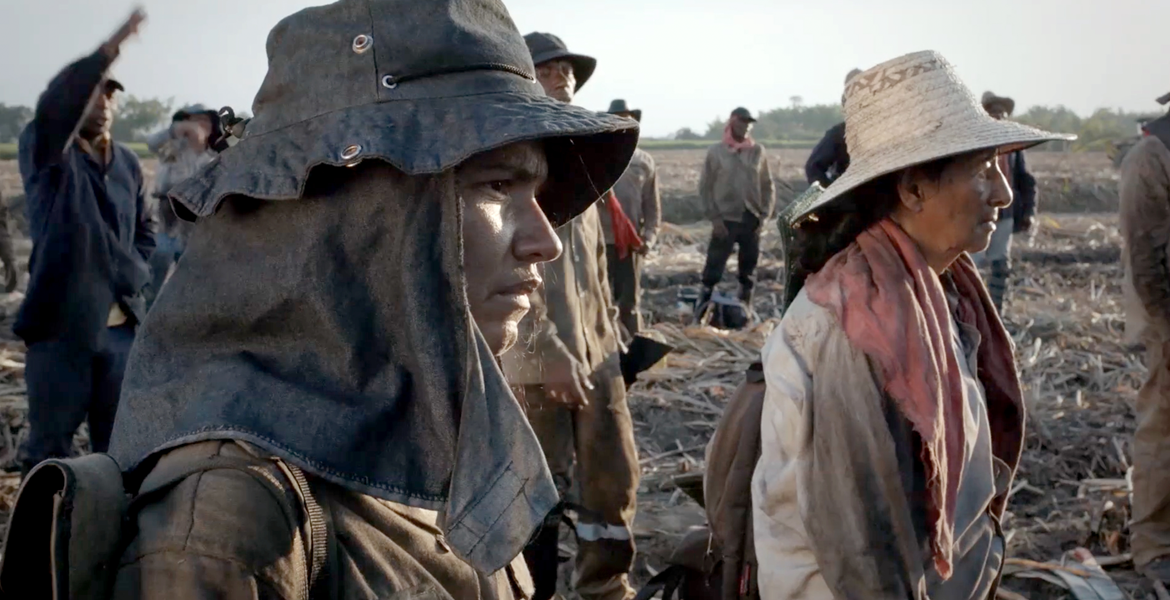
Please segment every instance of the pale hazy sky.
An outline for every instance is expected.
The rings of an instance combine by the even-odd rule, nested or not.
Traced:
[[[790,96],[799,95],[808,103],[838,101],[844,76],[853,66],[865,68],[908,52],[933,48],[947,57],[977,94],[987,89],[1015,97],[1019,109],[1036,104],[1063,104],[1084,115],[1099,107],[1156,110],[1154,98],[1170,90],[1170,0],[803,0],[505,0],[521,33],[537,30],[558,33],[572,50],[598,57],[599,69],[578,97],[579,104],[602,111],[617,96],[644,110],[643,133],[660,137],[687,125],[701,131],[707,122],[742,104],[754,111],[788,105]],[[198,102],[247,110],[266,71],[265,41],[268,30],[282,17],[300,8],[325,3],[302,0],[144,0],[149,19],[140,37],[127,45],[115,71],[132,95],[174,97],[178,103]],[[71,60],[92,51],[130,11],[133,2],[123,0],[0,0],[0,103],[32,105],[51,76]]]

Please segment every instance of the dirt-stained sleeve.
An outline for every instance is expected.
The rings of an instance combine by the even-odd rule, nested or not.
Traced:
[[[159,229],[159,225],[156,212],[148,201],[144,176],[142,172],[141,165],[133,155],[127,155],[135,161],[135,182],[138,187],[136,195],[136,224],[134,238],[134,246],[144,261],[149,261],[157,246],[156,237]]]
[[[834,317],[801,294],[796,298],[765,348],[763,357],[767,387],[761,419],[761,455],[752,483],[755,547],[759,564],[762,598],[926,600],[925,562],[916,533],[906,489],[905,454],[887,424],[887,404],[864,355],[852,347]]]
[[[111,600],[297,600],[282,595],[265,582],[258,580],[238,563],[227,559],[181,553],[161,553],[148,556],[120,569]]]
[[[525,319],[531,328],[532,349],[542,364],[557,360],[562,360],[572,356],[559,337],[559,331],[550,314],[551,310],[559,310],[571,301],[567,270],[573,267],[571,260],[573,235],[571,229],[575,224],[569,223],[555,230],[562,241],[563,252],[557,259],[543,264],[543,284],[537,291],[530,295],[530,317]],[[521,339],[526,339],[522,332]]]
[[[703,169],[700,176],[699,189],[699,194],[707,213],[708,218],[712,221],[720,219],[721,215],[717,206],[715,196],[715,190],[716,180],[718,173],[718,159],[715,155],[717,147],[713,146],[708,152],[706,158]]]
[[[828,130],[823,137],[812,150],[805,166],[806,179],[810,185],[815,182],[827,187],[831,182],[829,175],[830,169],[837,163],[837,159],[840,154],[839,146],[844,144],[844,132],[843,123]]]
[[[892,408],[881,391],[866,357],[850,345],[843,330],[837,328],[818,351],[818,370],[814,373],[809,414],[811,432],[800,476],[805,494],[804,520],[821,573],[835,599],[927,600],[926,561],[914,523],[906,483],[908,474],[897,458],[908,454],[897,445],[888,422]]]
[[[652,156],[647,153],[645,157],[648,175],[643,187],[642,196],[642,212],[643,218],[642,237],[651,246],[656,239],[661,222],[661,204],[656,164]]]
[[[1122,166],[1120,193],[1121,225],[1127,247],[1134,288],[1158,331],[1164,336],[1170,337],[1170,269],[1167,264],[1170,235],[1170,152],[1157,138],[1147,138],[1131,149]]]
[[[766,209],[765,214],[761,216],[761,220],[765,220],[771,217],[776,204],[775,199],[774,182],[768,161],[766,149],[761,148],[761,160],[759,177],[761,201]]]
[[[302,538],[294,531],[280,503],[271,491],[253,477],[240,471],[220,469],[191,476],[139,511],[136,516],[137,534],[123,555],[115,583],[112,600],[295,600],[299,552],[303,552]]]
[[[594,248],[590,249],[595,255],[595,263],[597,270],[597,281],[594,288],[594,282],[589,282],[589,288],[586,293],[598,295],[598,305],[608,307],[608,320],[623,353],[626,349],[621,337],[620,312],[613,301],[612,290],[608,273],[608,260],[606,244],[602,231],[600,212],[595,204],[578,217],[580,228],[589,227],[593,234],[587,237],[595,240]]]

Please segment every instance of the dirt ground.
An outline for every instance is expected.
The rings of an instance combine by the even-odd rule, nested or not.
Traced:
[[[1060,562],[1068,550],[1088,548],[1132,599],[1153,598],[1149,584],[1134,575],[1127,559],[1128,483],[1134,417],[1132,403],[1145,374],[1140,351],[1122,343],[1124,316],[1121,300],[1120,240],[1116,215],[1116,174],[1104,154],[1032,153],[1028,163],[1041,182],[1041,227],[1034,240],[1015,239],[1013,293],[1004,315],[1015,340],[1030,415],[1026,450],[1004,525],[1012,558]],[[665,226],[661,247],[646,260],[643,302],[650,324],[680,348],[633,387],[630,399],[643,469],[635,533],[639,548],[634,578],[639,583],[664,567],[667,556],[687,529],[706,522],[701,509],[671,483],[676,475],[703,471],[703,449],[725,404],[778,318],[780,260],[774,224],[766,224],[756,306],[761,320],[748,330],[731,333],[690,325],[689,312],[678,304],[679,291],[697,288],[709,227],[684,216]],[[0,446],[0,466],[13,464],[27,405],[22,377],[23,345],[11,337],[11,319],[22,297],[18,292],[0,300],[0,387]],[[655,152],[667,216],[693,200],[703,157],[702,151]],[[1005,588],[1032,599],[1065,598],[1067,593],[1017,563],[1004,581]],[[771,152],[776,179],[799,185],[806,151]],[[16,164],[0,161],[0,191],[8,199],[20,191]],[[18,476],[0,476],[0,520],[6,517],[18,483]],[[26,261],[30,244],[22,237],[17,251]],[[724,284],[734,291],[733,260]],[[144,169],[152,175],[153,163],[145,160]],[[566,539],[564,553],[572,553],[572,543]]]

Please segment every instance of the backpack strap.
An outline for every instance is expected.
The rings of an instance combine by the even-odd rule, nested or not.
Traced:
[[[270,490],[280,502],[289,522],[302,531],[305,551],[299,555],[300,566],[297,580],[298,600],[324,600],[328,598],[327,569],[329,531],[324,512],[315,498],[301,469],[280,459],[248,458],[216,455],[203,457],[175,465],[173,469],[156,478],[148,477],[130,505],[128,515],[132,521],[141,507],[155,500],[191,476],[209,471],[226,469],[246,473]]]

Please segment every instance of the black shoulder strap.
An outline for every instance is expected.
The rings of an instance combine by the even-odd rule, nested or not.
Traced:
[[[306,574],[308,579],[296,582],[300,600],[324,600],[328,598],[328,589],[326,573],[328,556],[329,532],[324,512],[315,498],[301,469],[279,459],[243,458],[223,456],[210,456],[187,462],[157,481],[147,481],[132,501],[128,513],[132,521],[142,506],[154,500],[191,476],[212,470],[229,469],[246,473],[262,484],[276,492],[276,497],[281,499],[290,521],[300,528],[300,520],[295,517],[303,513],[307,525],[306,548],[302,557],[305,563],[299,573]],[[288,506],[288,492],[293,492],[300,499],[301,507]]]

